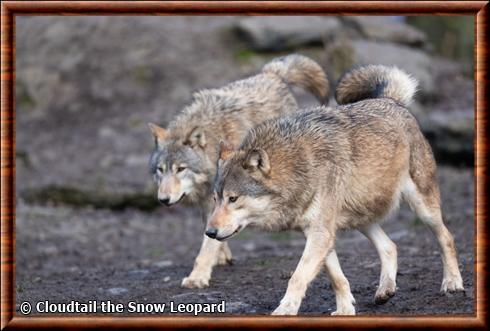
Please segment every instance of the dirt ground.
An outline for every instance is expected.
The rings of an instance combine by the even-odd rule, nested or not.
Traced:
[[[41,206],[25,205],[20,200],[17,210],[16,238],[17,270],[16,278],[17,306],[24,301],[35,303],[39,301],[63,302],[97,300],[110,300],[117,303],[138,302],[170,302],[181,303],[226,301],[227,314],[269,314],[278,304],[286,289],[289,277],[299,260],[304,244],[303,235],[293,232],[269,233],[247,230],[229,241],[234,257],[234,265],[216,267],[209,288],[198,290],[180,288],[180,281],[190,272],[200,244],[203,227],[196,211],[181,207],[162,207],[151,213],[134,210],[115,212],[109,210],[75,209],[59,206]],[[336,245],[341,264],[350,282],[358,315],[409,314],[413,315],[440,314],[470,314],[474,312],[474,257],[473,170],[440,167],[439,176],[446,224],[455,237],[466,292],[453,295],[442,295],[439,290],[442,279],[442,264],[436,241],[430,232],[405,206],[383,225],[384,229],[398,246],[399,266],[396,295],[386,305],[375,305],[373,300],[379,276],[380,264],[372,245],[358,232],[339,233]],[[309,288],[299,314],[328,315],[335,309],[335,300],[326,275],[323,270]]]

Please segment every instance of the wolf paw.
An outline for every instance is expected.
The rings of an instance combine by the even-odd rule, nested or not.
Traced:
[[[343,304],[339,306],[338,306],[336,311],[332,312],[331,315],[334,316],[338,316],[355,315],[355,308],[353,304]]]
[[[395,283],[392,283],[388,284],[384,284],[380,286],[376,292],[375,297],[375,303],[379,305],[385,304],[388,301],[395,295],[396,287]]]
[[[291,303],[287,303],[283,304],[282,303],[270,314],[273,315],[297,315],[299,307],[295,307],[298,306]]]
[[[458,277],[448,278],[444,278],[441,287],[441,292],[444,293],[450,293],[464,291],[463,283],[461,278],[460,276]]]
[[[351,315],[349,316],[355,315],[355,309],[352,305],[352,307],[346,307],[342,309],[339,309],[331,313],[332,316],[346,316]]]
[[[187,288],[196,288],[200,289],[201,288],[208,287],[209,285],[209,279],[201,278],[197,278],[185,277],[182,281],[181,286]]]
[[[219,259],[217,263],[217,265],[222,266],[232,265],[234,264],[234,260],[232,259]]]
[[[355,306],[356,302],[354,297],[353,297],[352,293],[349,292],[347,297],[345,297],[342,299],[337,300],[337,310],[331,313],[332,316],[353,315],[355,315]]]

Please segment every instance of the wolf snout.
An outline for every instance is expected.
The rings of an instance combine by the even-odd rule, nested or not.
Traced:
[[[159,202],[167,206],[171,205],[170,204],[170,198],[158,198]]]
[[[206,230],[205,234],[209,237],[213,239],[217,238],[218,230],[214,228],[209,228],[211,229]]]

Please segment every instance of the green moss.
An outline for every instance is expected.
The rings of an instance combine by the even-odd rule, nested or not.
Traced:
[[[256,263],[257,266],[264,267],[272,266],[274,262],[269,260],[264,259],[262,260],[258,260]]]
[[[341,47],[336,47],[331,51],[329,55],[332,66],[330,70],[333,80],[337,80],[345,71],[353,67],[354,63],[353,56],[353,52],[351,48],[347,44]]]
[[[138,66],[140,67],[135,67],[132,71],[132,75],[138,84],[145,86],[151,83],[152,79],[152,73],[150,68],[145,66]]]
[[[32,168],[32,164],[29,156],[27,152],[19,150],[17,150],[16,153],[16,159],[23,163],[24,166],[28,168]]]
[[[34,98],[30,95],[24,83],[18,80],[16,86],[16,104],[21,107],[27,108],[31,108],[35,107],[36,103]]]
[[[414,217],[414,218],[411,223],[411,226],[414,227],[418,227],[423,225],[423,221],[419,218],[418,217]]]
[[[160,249],[151,249],[149,253],[151,257],[163,257],[165,254],[164,250]]]
[[[254,238],[254,234],[250,231],[246,229],[242,230],[236,237],[242,240],[249,240]]]
[[[257,53],[252,50],[248,49],[239,49],[234,52],[234,57],[235,61],[240,62],[249,62],[251,58],[257,55]]]
[[[290,232],[279,232],[275,233],[270,233],[268,238],[274,241],[290,241],[292,238],[292,236]]]
[[[454,59],[463,61],[469,63],[473,63],[474,41],[474,16],[414,16],[412,17],[407,17],[407,22],[423,31],[427,35],[429,43],[434,45],[436,52],[443,56]]]
[[[133,117],[129,119],[129,125],[132,127],[137,127],[141,125],[142,125],[143,121],[143,119],[138,117]]]

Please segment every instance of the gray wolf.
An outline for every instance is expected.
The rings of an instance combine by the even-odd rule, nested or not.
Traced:
[[[155,139],[155,148],[150,158],[150,169],[158,185],[158,198],[164,205],[172,205],[182,201],[197,205],[201,208],[205,225],[213,205],[212,185],[216,171],[218,156],[218,144],[220,140],[226,140],[237,144],[253,126],[273,117],[290,114],[297,110],[298,106],[289,85],[296,85],[312,93],[322,104],[328,100],[329,86],[325,73],[317,63],[304,56],[295,54],[275,59],[265,65],[260,73],[252,77],[237,81],[220,88],[203,90],[193,94],[193,101],[170,123],[166,129],[151,123],[149,125]],[[232,256],[227,244],[212,240],[203,234],[203,242],[192,271],[189,276],[183,279],[182,286],[189,288],[200,288],[208,286],[212,271],[214,265],[230,263]]]
[[[268,120],[251,129],[237,149],[228,143],[220,143],[219,167],[214,185],[215,206],[205,234],[220,241],[228,239],[249,225],[272,230],[301,229],[306,237],[306,245],[299,263],[288,284],[286,293],[273,315],[297,314],[308,285],[316,276],[322,266],[326,267],[337,300],[337,309],[333,314],[344,315],[355,314],[354,301],[349,284],[340,267],[334,247],[336,231],[340,229],[357,229],[368,235],[380,252],[382,264],[381,288],[387,292],[395,290],[396,252],[377,224],[398,206],[400,200],[404,199],[415,213],[434,233],[442,250],[443,270],[442,292],[464,290],[453,238],[444,224],[441,214],[439,189],[436,180],[436,166],[430,146],[422,134],[416,120],[407,108],[416,91],[417,81],[396,67],[372,65],[353,69],[342,77],[336,89],[336,99],[340,105],[335,108],[320,107],[280,118]]]

